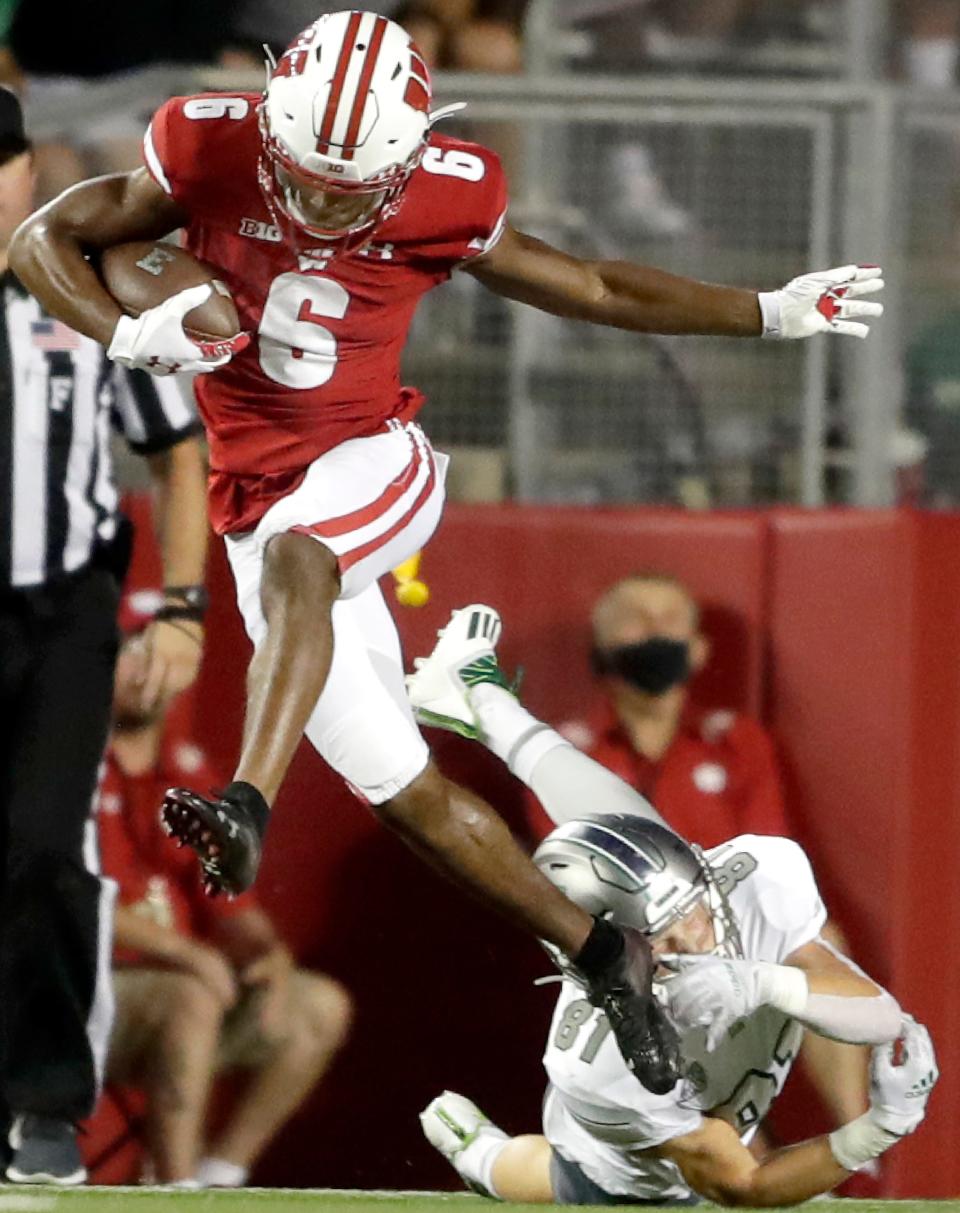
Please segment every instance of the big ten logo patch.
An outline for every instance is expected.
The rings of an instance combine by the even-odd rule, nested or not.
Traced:
[[[282,234],[276,226],[244,216],[239,222],[239,234],[246,237],[277,243],[282,240]]]

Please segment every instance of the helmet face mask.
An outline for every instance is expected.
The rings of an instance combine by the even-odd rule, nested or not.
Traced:
[[[362,184],[350,189],[328,179],[288,168],[282,163],[274,162],[273,169],[278,191],[278,202],[289,217],[310,235],[322,239],[334,239],[350,235],[370,227],[376,223],[387,201],[388,191],[385,187],[366,187]]]
[[[421,56],[405,31],[385,18],[369,12],[343,12],[324,15],[298,37],[272,69],[258,111],[262,147],[258,170],[259,185],[274,221],[286,241],[297,248],[320,241],[337,251],[357,247],[370,239],[376,227],[398,211],[404,191],[427,146],[430,127],[430,80]]]
[[[704,906],[713,928],[712,954],[731,957],[743,956],[736,920],[703,852],[659,824],[633,815],[597,815],[565,823],[545,838],[534,855],[534,861],[551,882],[589,913],[610,919],[615,925],[639,929],[652,940],[678,926],[697,906]]]

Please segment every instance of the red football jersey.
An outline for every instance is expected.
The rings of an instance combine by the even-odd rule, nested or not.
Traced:
[[[158,184],[189,214],[186,248],[217,271],[231,291],[244,329],[255,339],[223,369],[196,378],[196,394],[210,444],[212,523],[220,533],[250,529],[274,501],[294,488],[312,460],[348,439],[380,432],[389,419],[408,420],[424,402],[419,391],[401,386],[398,366],[413,314],[421,295],[447,278],[456,264],[491,248],[504,228],[507,188],[498,158],[486,148],[435,133],[395,215],[375,229],[372,241],[358,251],[334,257],[324,246],[299,254],[282,241],[258,187],[257,166],[260,147],[255,94],[230,97],[211,95],[172,98],[155,115],[143,142],[146,165]]]

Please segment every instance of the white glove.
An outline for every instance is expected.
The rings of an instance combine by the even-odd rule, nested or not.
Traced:
[[[165,375],[176,372],[208,373],[224,365],[250,342],[249,334],[241,333],[232,338],[212,341],[198,341],[188,336],[183,327],[184,316],[207,300],[213,291],[209,284],[201,284],[177,293],[158,306],[145,311],[137,318],[122,316],[118,322],[107,351],[108,358],[130,368],[139,368],[156,375]]]
[[[806,979],[800,970],[765,962],[723,958],[710,955],[675,954],[661,957],[659,962],[678,975],[663,982],[664,1000],[671,1018],[681,1033],[697,1027],[707,1028],[706,1047],[708,1052],[714,1051],[735,1023],[765,1005],[775,1005],[779,1007],[802,1006],[807,994]]]
[[[874,302],[860,302],[858,297],[880,291],[884,286],[881,267],[849,265],[824,271],[809,273],[796,278],[778,291],[757,293],[762,316],[764,337],[784,339],[805,338],[817,333],[830,332],[865,338],[870,332],[867,324],[854,321],[852,317],[880,317],[884,305]]]
[[[928,1030],[906,1014],[901,1035],[894,1043],[874,1047],[871,1052],[870,1119],[879,1127],[898,1136],[904,1136],[913,1132],[923,1120],[928,1100],[939,1076],[933,1044]]]

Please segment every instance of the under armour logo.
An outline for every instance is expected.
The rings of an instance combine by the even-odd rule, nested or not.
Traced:
[[[359,255],[366,257],[375,257],[383,261],[392,260],[394,247],[393,243],[376,244],[370,243],[359,250]]]

